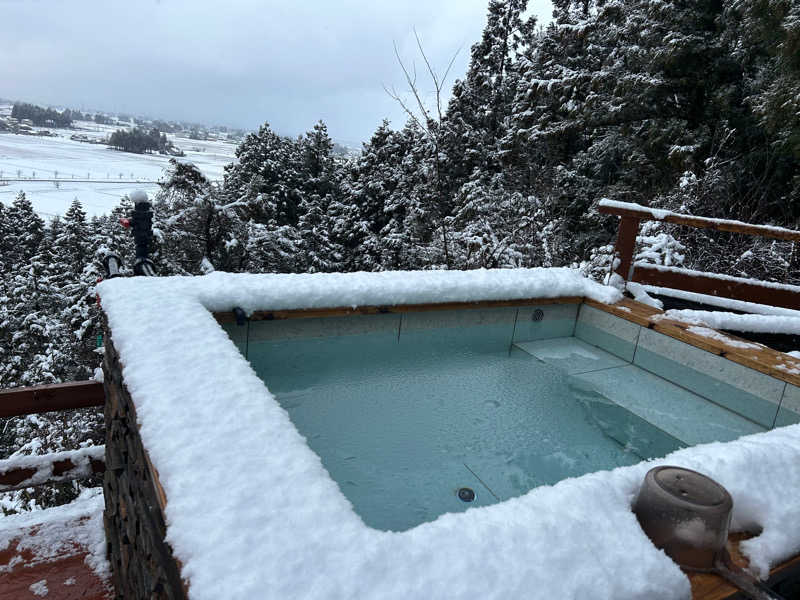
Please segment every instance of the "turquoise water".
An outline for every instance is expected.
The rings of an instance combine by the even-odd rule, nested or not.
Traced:
[[[447,513],[494,503],[525,493],[532,488],[590,472],[633,464],[645,458],[661,456],[686,444],[607,398],[589,382],[543,361],[490,333],[493,326],[396,332],[388,330],[365,334],[308,339],[249,341],[247,353],[251,362],[366,524],[382,530],[404,530]],[[460,501],[457,490],[466,487],[474,491],[474,502]]]

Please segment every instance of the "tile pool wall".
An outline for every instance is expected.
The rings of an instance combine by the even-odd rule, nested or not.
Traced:
[[[800,422],[800,406],[796,400],[798,387],[655,331],[609,314],[585,304],[580,307],[574,336],[610,352],[641,368],[730,410],[766,428]]]
[[[252,322],[243,327],[227,326],[226,330],[280,402],[366,524],[377,528],[403,530],[447,512],[500,501],[567,477],[665,455],[678,447],[714,440],[725,441],[779,424],[796,423],[800,395],[794,387],[781,411],[773,379],[740,366],[746,373],[707,360],[690,362],[677,348],[655,336],[666,337],[583,304],[555,304],[536,307],[499,308]],[[468,505],[456,497],[460,487],[472,488],[476,498]],[[767,378],[752,383],[748,372]],[[696,394],[695,385],[712,398]]]

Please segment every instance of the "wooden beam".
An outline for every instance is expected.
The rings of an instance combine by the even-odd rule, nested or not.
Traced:
[[[281,320],[299,318],[310,318],[333,317],[359,315],[392,314],[446,310],[458,310],[484,308],[513,307],[553,304],[580,304],[584,299],[578,295],[573,297],[541,298],[532,298],[512,300],[493,300],[470,302],[433,303],[421,304],[322,308],[308,309],[270,310],[255,311],[248,318],[252,321],[271,320]],[[232,312],[214,312],[214,317],[219,323],[224,324],[237,322]]]
[[[625,281],[629,280],[633,263],[634,252],[640,224],[640,219],[633,217],[623,216],[620,221],[615,249],[615,258],[619,259],[619,264],[615,270]]]
[[[50,484],[63,481],[85,478],[93,474],[105,472],[104,448],[100,445],[98,452],[90,456],[84,451],[61,452],[48,455],[24,457],[12,459],[0,460],[0,492],[4,492],[34,486]]]
[[[800,292],[785,288],[771,286],[766,283],[760,284],[752,281],[735,278],[721,278],[674,268],[660,268],[656,266],[644,265],[636,265],[631,280],[635,282],[661,287],[683,290],[703,294],[768,305],[800,310]]]
[[[0,417],[7,417],[97,406],[103,406],[105,398],[102,384],[93,380],[25,387],[13,388],[0,391]]]
[[[787,241],[800,241],[800,232],[783,228],[760,225],[755,225],[733,220],[715,219],[675,213],[664,211],[663,217],[661,211],[648,209],[644,207],[638,208],[632,205],[628,207],[606,206],[600,205],[597,210],[602,213],[643,220],[653,220],[699,228],[706,228],[721,231],[779,239]]]

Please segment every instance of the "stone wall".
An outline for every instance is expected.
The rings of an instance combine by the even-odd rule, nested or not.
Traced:
[[[137,600],[152,599],[187,599],[186,589],[180,577],[180,566],[164,539],[166,531],[163,509],[165,499],[159,485],[155,480],[138,431],[134,406],[122,380],[121,366],[110,336],[106,329],[104,370],[106,445],[106,469],[104,477],[105,510],[104,517],[108,554],[117,598]]]

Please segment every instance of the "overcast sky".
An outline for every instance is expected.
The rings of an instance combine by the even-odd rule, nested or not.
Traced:
[[[311,128],[318,119],[324,119],[333,138],[354,145],[368,138],[385,116],[398,128],[406,121],[401,110],[381,86],[406,88],[392,45],[396,40],[402,58],[421,67],[412,31],[415,27],[435,68],[442,73],[454,52],[461,49],[451,74],[459,78],[466,70],[470,46],[480,38],[488,0],[227,0],[174,0],[98,1],[0,0],[0,97],[52,104],[227,125],[253,129],[266,120],[281,134],[296,135]],[[531,0],[529,9],[544,23],[550,19],[550,0]],[[432,88],[421,79],[423,91]]]

